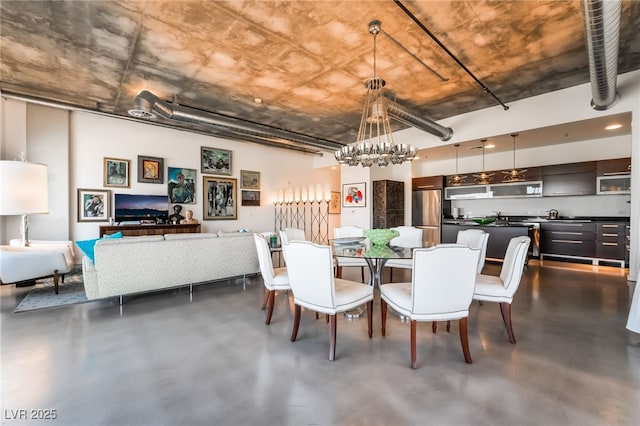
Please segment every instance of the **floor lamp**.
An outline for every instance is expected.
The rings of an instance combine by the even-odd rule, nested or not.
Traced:
[[[0,161],[0,216],[22,215],[21,229],[23,246],[29,246],[29,214],[48,214],[48,190],[47,165],[22,161]]]

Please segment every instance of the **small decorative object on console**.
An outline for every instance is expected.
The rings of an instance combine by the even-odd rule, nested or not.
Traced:
[[[400,235],[397,230],[387,229],[370,229],[364,231],[364,235],[375,245],[385,245],[389,244],[390,240]]]

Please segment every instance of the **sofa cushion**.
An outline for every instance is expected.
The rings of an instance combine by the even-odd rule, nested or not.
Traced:
[[[76,241],[76,244],[85,255],[93,262],[95,262],[95,255],[94,248],[97,241],[101,239],[113,239],[122,238],[123,236],[122,232],[117,232],[113,234],[107,235],[102,238],[95,239],[89,240]]]

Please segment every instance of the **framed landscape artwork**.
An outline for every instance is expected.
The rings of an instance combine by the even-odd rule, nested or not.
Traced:
[[[366,207],[366,183],[362,182],[363,183],[357,183],[343,184],[342,191],[342,207]]]
[[[340,192],[333,192],[332,190],[331,195],[329,201],[329,206],[328,213],[331,214],[340,214],[341,212],[340,196]]]
[[[237,219],[237,179],[227,178],[219,178],[208,176],[203,176],[203,220],[226,220]]]
[[[241,191],[242,195],[242,206],[260,206],[260,191],[243,190]]]
[[[138,156],[138,182],[143,183],[155,183],[162,184],[164,181],[164,159],[155,157],[143,156]]]
[[[130,160],[124,159],[109,158],[105,157],[103,167],[104,182],[102,183],[107,187],[124,187],[128,188],[130,185],[129,180]]]
[[[205,147],[201,147],[201,173],[224,175],[232,175],[232,152],[227,150]]]
[[[78,222],[105,222],[109,220],[111,190],[91,189],[77,189],[77,212]]]
[[[260,172],[253,171],[241,170],[241,188],[250,189],[260,189]]]
[[[196,170],[194,169],[180,168],[168,167],[168,194],[170,203],[179,204],[188,204],[195,203],[196,191],[195,185],[196,175]]]

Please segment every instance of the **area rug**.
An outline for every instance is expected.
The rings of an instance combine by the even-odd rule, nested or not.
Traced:
[[[81,270],[75,270],[70,273],[65,275],[64,283],[59,283],[59,293],[55,295],[53,278],[48,278],[37,281],[35,286],[23,299],[14,310],[15,313],[65,306],[87,302],[88,301],[84,289]]]

